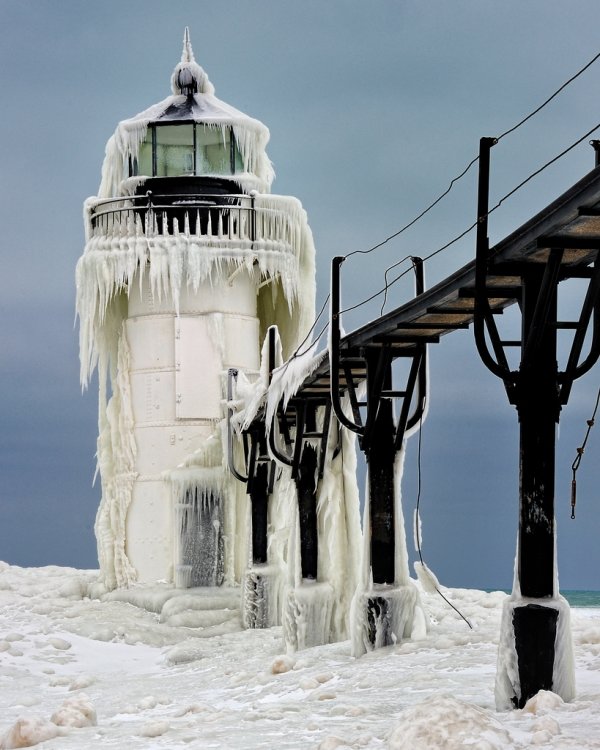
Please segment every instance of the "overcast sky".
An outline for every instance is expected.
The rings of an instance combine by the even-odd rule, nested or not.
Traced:
[[[104,2],[0,0],[0,84],[3,92],[0,125],[0,558],[19,565],[64,564],[90,568],[97,565],[93,524],[100,488],[92,488],[96,432],[96,383],[82,397],[78,380],[77,332],[74,326],[74,267],[83,247],[82,202],[97,191],[105,143],[118,123],[168,95],[171,71],[180,58],[183,27],[189,25],[196,57],[214,82],[217,96],[262,121],[272,130],[269,152],[277,173],[273,192],[298,196],[307,209],[318,252],[318,301],[327,295],[331,257],[374,245],[418,214],[477,153],[479,137],[498,135],[521,119],[597,53],[600,10],[597,1],[507,0],[401,0],[205,1],[108,0]],[[425,557],[444,585],[510,587],[517,527],[518,422],[501,385],[478,361],[470,329],[447,336],[431,353],[431,405],[422,440],[423,470],[422,513]],[[578,520],[569,519],[570,466],[594,404],[599,372],[597,367],[576,385],[563,415],[557,454],[557,509],[561,587],[600,589],[600,505],[598,496],[600,433],[593,433],[580,470]],[[492,150],[491,193],[496,199],[600,121],[598,62],[535,118]],[[370,256],[356,256],[343,266],[344,305],[354,304],[382,286],[384,267],[408,254],[426,255],[472,223],[475,216],[475,171],[444,203],[407,233]],[[585,143],[507,202],[490,220],[491,242],[502,238],[593,168],[593,150]],[[471,235],[426,266],[428,284],[436,282],[474,257],[474,239]],[[405,516],[411,517],[415,501],[416,452],[413,438],[407,454],[404,490]],[[347,331],[377,314],[376,305],[362,307],[343,321]],[[412,293],[409,285],[392,290],[387,308],[401,304]]]

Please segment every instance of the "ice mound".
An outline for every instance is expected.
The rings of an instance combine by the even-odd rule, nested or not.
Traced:
[[[30,747],[54,738],[61,734],[61,731],[57,725],[49,721],[38,718],[20,718],[15,723],[0,739],[0,750],[12,750],[18,748]]]
[[[475,747],[479,750],[505,750],[512,745],[510,737],[490,712],[448,696],[432,696],[432,697],[404,711],[399,722],[389,735],[389,750],[458,750],[468,746]]]

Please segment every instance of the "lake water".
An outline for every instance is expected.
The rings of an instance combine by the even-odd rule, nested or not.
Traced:
[[[591,607],[600,608],[600,591],[572,590],[564,590],[566,591],[561,591],[562,595],[566,598],[573,607]]]
[[[600,591],[584,590],[561,590],[560,592],[567,600],[572,607],[591,608],[600,608]],[[504,589],[505,593],[511,594],[509,589]],[[486,591],[492,591],[492,589],[486,589]]]

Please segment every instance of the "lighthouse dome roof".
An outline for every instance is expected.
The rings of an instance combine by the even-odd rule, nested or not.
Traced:
[[[232,177],[247,187],[255,188],[263,192],[269,192],[274,176],[273,167],[266,153],[266,148],[270,135],[268,128],[262,123],[216,97],[214,87],[205,71],[195,60],[187,26],[184,35],[182,56],[171,77],[171,95],[134,116],[120,122],[107,144],[99,195],[100,199],[116,195],[120,192],[125,175],[124,166],[129,160],[137,157],[140,145],[146,137],[148,126],[181,122],[193,122],[202,124],[209,129],[232,130],[244,165],[243,172]]]

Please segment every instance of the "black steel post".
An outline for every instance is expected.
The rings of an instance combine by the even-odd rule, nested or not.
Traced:
[[[544,606],[544,602],[559,593],[555,590],[555,534],[554,507],[556,426],[560,413],[556,343],[557,291],[556,275],[551,269],[560,261],[561,254],[550,258],[546,267],[528,269],[523,281],[522,324],[522,361],[517,381],[516,402],[520,425],[519,508],[519,531],[517,572],[521,596],[539,600],[513,609],[513,624],[521,694],[513,699],[518,708],[541,689],[552,690],[558,613],[555,607]]]
[[[547,315],[541,330],[534,355],[523,360],[518,380],[517,405],[520,427],[520,509],[518,575],[522,596],[545,599],[554,595],[554,494],[555,472],[555,433],[560,411],[556,354],[556,286],[549,294]],[[536,271],[531,270],[523,280],[522,338],[524,351],[531,332],[535,311],[538,306],[544,271],[543,267]]]
[[[299,513],[300,533],[300,545],[302,578],[316,580],[318,568],[317,502],[317,479],[318,459],[317,450],[311,445],[307,443],[303,449],[299,465],[296,483]]]
[[[263,564],[267,562],[267,521],[269,486],[269,472],[270,466],[268,462],[262,462],[257,465],[256,472],[251,485],[250,491],[252,527],[252,556],[253,564]]]
[[[368,393],[369,409],[377,409],[371,437],[366,455],[368,467],[369,499],[371,541],[371,565],[374,583],[382,583],[393,584],[395,579],[395,560],[394,465],[396,453],[395,446],[395,431],[392,400],[385,398],[378,398],[377,394]],[[387,365],[382,389],[392,390],[391,365]],[[376,362],[367,355],[367,385],[369,389],[370,373],[376,368]]]

